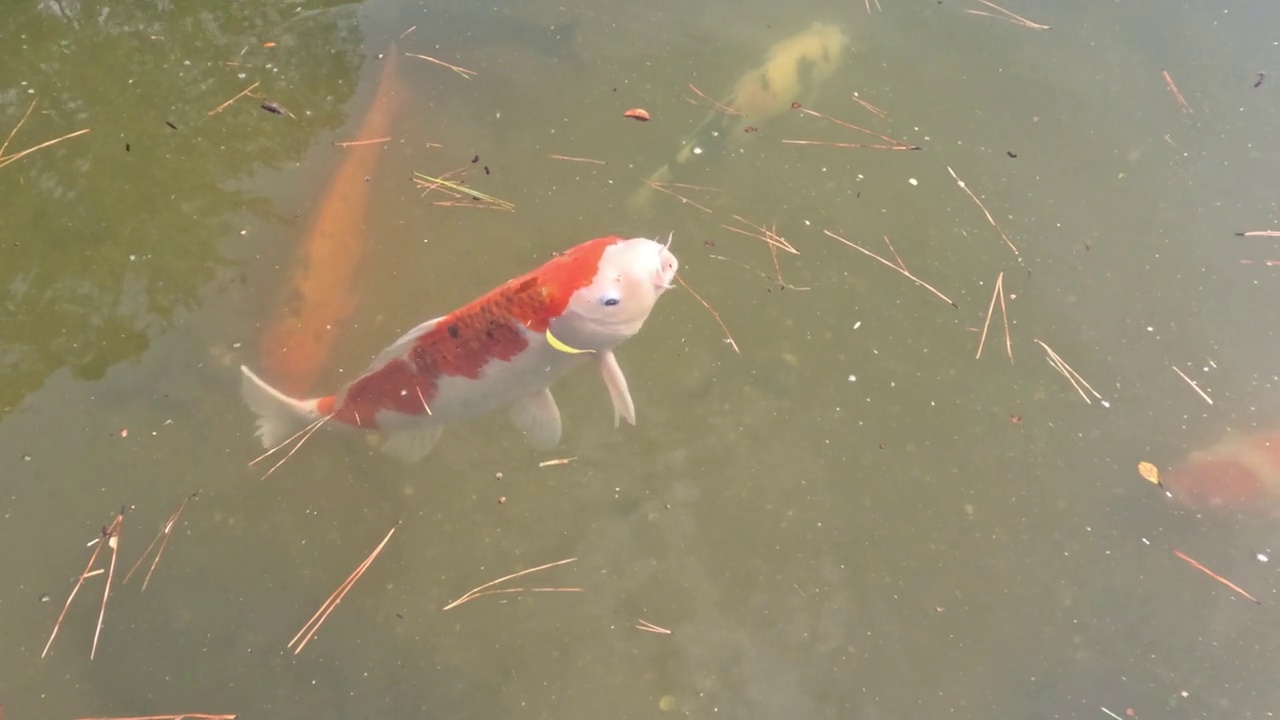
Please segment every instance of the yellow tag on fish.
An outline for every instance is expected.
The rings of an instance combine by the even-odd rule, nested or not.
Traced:
[[[564,343],[555,337],[548,328],[545,334],[548,343],[555,349],[562,352],[570,354],[577,354],[582,353],[595,352],[595,350],[588,349],[584,350],[574,348]]]

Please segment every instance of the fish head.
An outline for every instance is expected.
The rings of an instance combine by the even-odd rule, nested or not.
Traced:
[[[661,295],[673,286],[679,263],[670,249],[670,237],[665,244],[649,238],[615,239],[600,252],[594,277],[574,290],[561,313],[549,321],[549,331],[555,339],[570,349],[589,351],[603,351],[638,333]]]

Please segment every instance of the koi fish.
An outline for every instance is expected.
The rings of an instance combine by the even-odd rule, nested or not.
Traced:
[[[1280,434],[1270,432],[1225,440],[1210,448],[1193,453],[1162,477],[1162,483],[1174,498],[1193,508],[1229,510],[1274,506],[1280,498]]]
[[[374,175],[385,148],[376,144],[345,148],[344,157],[314,215],[291,272],[287,294],[271,323],[265,328],[261,350],[261,363],[291,394],[309,391],[336,341],[339,329],[354,307],[351,285],[365,248],[365,218],[373,188],[367,179]],[[403,99],[396,70],[399,55],[394,43],[384,61],[375,98],[361,124],[357,137],[368,140],[386,135]]]
[[[284,395],[242,365],[242,397],[257,416],[257,436],[271,449],[309,425],[327,418],[355,428],[380,432],[385,437],[384,451],[412,463],[426,456],[439,439],[443,426],[510,406],[512,420],[535,448],[550,449],[561,437],[561,416],[549,388],[560,376],[589,359],[595,360],[613,404],[615,428],[622,418],[635,425],[635,406],[612,348],[638,333],[660,296],[671,287],[679,265],[668,246],[650,239],[608,236],[579,244],[530,272],[509,281],[450,314],[423,322],[380,353],[365,372],[335,395],[303,400]]]
[[[739,114],[729,114],[717,108],[694,131],[673,159],[651,175],[646,183],[633,194],[627,203],[632,212],[640,212],[645,209],[654,192],[648,182],[668,182],[682,167],[695,158],[725,154],[740,146],[747,136],[747,128],[767,121],[791,109],[794,103],[810,97],[840,66],[849,41],[841,27],[818,22],[803,32],[783,40],[771,47],[763,65],[746,73],[738,80],[729,96],[721,104]]]

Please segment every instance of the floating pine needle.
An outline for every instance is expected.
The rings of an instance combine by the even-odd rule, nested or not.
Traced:
[[[382,541],[373,551],[325,602],[289,643],[287,647],[292,648],[298,643],[294,651],[296,656],[315,634],[323,622],[342,600],[345,595],[362,575],[382,550],[400,524],[398,521],[386,535]]]
[[[469,79],[476,74],[475,72],[437,59],[429,56],[411,53],[403,53],[407,56],[425,60],[442,66],[450,69],[464,78]]]
[[[1150,462],[1143,461],[1138,463],[1138,471],[1141,477],[1150,482],[1162,488],[1164,487],[1160,479],[1158,468]]]
[[[524,591],[523,587],[491,591],[485,592],[489,588],[508,580],[545,569],[575,561],[576,557],[550,563],[511,574],[484,584],[470,591],[443,608],[443,610],[449,610],[479,596],[493,594],[498,594]],[[565,592],[581,592],[581,588],[531,588],[532,591],[550,592],[554,591]]]
[[[416,178],[430,183],[432,188],[442,186],[492,205],[497,208],[510,211],[515,209],[515,204],[499,199],[442,178],[435,178],[415,171]],[[423,182],[418,184],[423,187]]]
[[[692,294],[694,298],[704,306],[720,326],[725,335],[726,340],[737,354],[741,354],[740,350],[732,336],[717,312],[695,291],[683,280],[683,278],[677,275],[676,280]]]
[[[1080,385],[1088,389],[1095,397],[1101,400],[1102,396],[1095,391],[1085,380],[1060,358],[1057,353],[1038,338],[1033,341],[1042,346],[1048,354],[1050,363],[1071,382],[1079,394],[1085,399],[1087,403],[1093,404]]]
[[[25,122],[37,103],[38,99],[34,99],[26,112],[13,129],[0,148],[0,168],[39,150],[67,139],[88,133],[91,129],[84,129],[70,133],[19,152],[6,157],[4,153],[9,144]]]
[[[187,503],[198,496],[200,491],[198,490],[182,500],[180,504],[170,516],[161,530],[123,579],[122,584],[126,584],[143,561],[155,546],[157,542],[161,542],[159,548],[144,579],[141,590],[145,591],[151,577],[167,545],[173,528]]]
[[[548,157],[552,159],[604,165],[606,161],[588,158],[579,157],[554,154],[549,154]]]
[[[657,626],[643,619],[638,619],[638,624],[634,626],[638,629],[657,634],[663,634],[668,635],[673,634],[671,630]]]
[[[1051,26],[1039,24],[1024,18],[986,0],[977,0],[981,3],[1004,14],[1002,15],[997,15],[977,10],[966,10],[967,13],[991,17],[1008,21],[1014,24],[1021,25],[1032,29],[1041,30],[1051,29]]]
[[[738,260],[718,255],[711,254],[707,257],[714,259],[732,263],[757,274],[766,280],[773,281],[776,279],[767,274],[756,269]],[[809,290],[812,288],[806,287],[799,287],[783,282],[781,286],[787,289],[801,291]],[[775,254],[777,250],[772,250]]]
[[[1168,87],[1173,94],[1177,103],[1182,111],[1186,113],[1192,113],[1192,110],[1182,95],[1171,77],[1167,71],[1162,70],[1162,73]]]
[[[862,99],[855,94],[852,99],[877,116],[883,118],[887,118],[888,112]]]
[[[60,614],[56,621],[49,639],[41,654],[41,658],[45,658],[57,634],[72,601],[86,578],[101,573],[101,570],[90,573],[90,570],[103,546],[101,539],[118,529],[118,520],[113,522],[110,528],[104,528],[101,535],[89,544],[96,546],[89,560],[68,597]]]
[[[1249,259],[1241,259],[1239,262],[1246,265],[1261,264],[1265,266],[1272,267],[1280,266],[1280,260],[1270,259],[1259,262]]]
[[[551,466],[564,465],[569,463],[578,458],[575,455],[574,457],[554,459],[543,461],[539,463],[539,468]]]
[[[823,230],[825,234],[873,258],[900,273],[914,282],[925,288],[952,306],[958,308],[957,304],[932,286],[916,277],[903,267],[890,262],[883,258],[827,230]]]
[[[1261,236],[1262,237],[1280,237],[1280,231],[1272,230],[1261,230],[1259,231],[1253,231],[1239,232],[1235,233],[1236,236],[1247,237]]]
[[[887,136],[831,117],[804,107],[798,103],[793,103],[792,107],[799,110],[803,114],[811,115],[852,130],[876,137],[890,144],[886,146],[877,145],[864,147],[871,147],[901,150],[921,150],[921,147],[908,144]],[[825,144],[814,141],[783,141],[795,144]]]
[[[866,8],[869,15],[872,11],[872,2],[874,1],[875,6],[876,10],[883,11],[878,0],[865,0]]]
[[[1258,600],[1238,586],[1215,573],[1178,550],[1173,550],[1174,554],[1194,567],[1207,574],[1215,580],[1228,587],[1255,603],[1260,604]]]
[[[223,110],[242,97],[248,94],[260,84],[260,81],[253,83],[253,84],[235,96],[208,112],[209,116],[215,115]]]
[[[975,359],[980,359],[997,298],[999,299],[1004,325],[1007,352],[1009,359],[1013,363],[1010,335],[1007,314],[1002,285],[1003,271],[1001,271],[998,276],[986,319],[984,322],[980,342]]]
[[[104,536],[108,545],[111,549],[111,557],[99,615],[91,647],[90,660],[94,659],[105,614],[118,551],[118,540],[124,513],[123,507],[110,527],[106,529]]]
[[[214,714],[192,713],[182,713],[170,715],[157,715],[122,717],[94,717],[80,718],[77,720],[236,720],[238,714]]]
[[[948,171],[957,182],[958,186],[968,194],[983,212],[989,223],[995,228],[1002,238],[1015,254],[1018,254],[1018,250],[996,223],[990,213],[981,201],[967,186],[965,182],[959,179],[952,169],[948,166]]]
[[[715,109],[732,116],[742,116],[742,112],[712,99],[690,83],[688,87]],[[686,101],[696,105],[698,102],[685,96]]]
[[[798,287],[788,284],[783,278],[778,255],[777,245],[771,241],[768,245],[771,257],[775,270],[776,281],[782,289],[788,289],[804,291],[811,289],[807,287]],[[770,231],[770,235],[781,240],[776,234],[776,228]]]
[[[663,192],[688,205],[692,205],[705,213],[710,213],[710,209],[706,208],[702,205],[700,205],[675,191],[671,190],[672,187],[681,187],[676,184],[660,182],[655,182],[650,179],[646,179],[646,183],[655,190]],[[714,188],[707,188],[707,190],[714,190]]]
[[[743,230],[726,225],[720,225],[724,228],[751,237],[755,237],[764,241],[771,246],[798,255],[798,251],[788,242],[774,232],[754,223],[746,220],[740,216],[735,214],[733,218],[743,224],[749,225],[759,231],[760,235],[753,235]]]
[[[281,449],[297,438],[301,437],[291,450],[269,470],[260,480],[264,480],[286,461],[325,423],[334,416],[334,412],[324,417],[320,418],[264,453],[248,464],[252,466]]]
[[[402,33],[399,39],[402,39],[406,37],[417,29],[417,24],[409,28]]]
[[[352,141],[333,142],[334,146],[343,148],[350,147],[359,146],[389,142],[393,138],[387,137],[381,137],[372,139]]]
[[[1208,404],[1212,405],[1213,401],[1197,384],[1178,368],[1175,365],[1172,369],[1198,393]]]

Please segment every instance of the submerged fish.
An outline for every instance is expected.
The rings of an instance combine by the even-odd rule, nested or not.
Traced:
[[[1194,508],[1229,510],[1280,507],[1280,433],[1270,432],[1225,440],[1210,448],[1193,453],[1161,478],[1162,483],[1175,498]]]
[[[841,27],[818,22],[803,32],[783,40],[771,47],[763,65],[748,72],[739,79],[729,95],[721,104],[740,114],[734,115],[719,109],[713,111],[693,132],[672,161],[665,164],[647,179],[651,182],[667,182],[687,163],[694,158],[721,155],[739,146],[746,138],[748,128],[767,121],[792,108],[793,103],[809,99],[825,81],[833,75],[843,60],[849,41]],[[654,191],[647,182],[633,194],[628,203],[632,213],[644,210]]]
[[[271,387],[243,366],[242,396],[257,416],[257,433],[266,448],[273,448],[303,428],[327,416],[349,426],[383,433],[385,451],[411,462],[425,457],[436,443],[445,424],[476,417],[510,404],[512,420],[535,448],[547,449],[558,443],[561,433],[560,414],[548,387],[571,368],[590,358],[596,361],[612,401],[617,426],[620,417],[635,425],[635,411],[627,383],[611,349],[639,331],[660,296],[672,286],[679,264],[666,245],[644,238],[626,239],[610,236],[581,243],[534,270],[502,285],[452,313],[418,325],[377,356],[366,371],[335,395],[303,400],[291,398]]]
[[[318,376],[343,325],[355,304],[352,285],[366,247],[365,220],[374,189],[368,179],[374,175],[382,157],[388,152],[381,144],[371,144],[347,148],[313,217],[293,264],[288,290],[276,314],[264,330],[260,362],[288,393],[306,392]],[[383,64],[376,95],[355,136],[368,140],[386,135],[405,98],[397,72],[398,54],[394,42]]]

